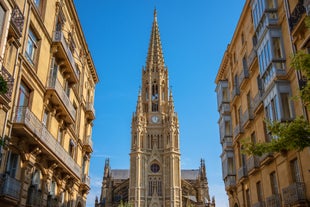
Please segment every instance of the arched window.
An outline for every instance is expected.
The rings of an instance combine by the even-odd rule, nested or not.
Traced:
[[[35,169],[35,170],[32,176],[31,185],[37,190],[41,189],[41,176],[42,178],[41,171],[39,169]]]

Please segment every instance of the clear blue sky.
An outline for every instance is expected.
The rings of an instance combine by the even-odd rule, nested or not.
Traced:
[[[87,202],[87,207],[94,207],[95,195],[100,196],[100,192],[105,158],[110,158],[111,167],[115,169],[129,169],[129,163],[131,120],[132,114],[135,110],[139,88],[141,84],[141,67],[145,65],[153,17],[153,11],[156,6],[165,62],[168,67],[170,84],[173,88],[175,107],[178,114],[180,126],[181,160],[182,169],[195,169],[199,167],[201,158],[205,158],[209,185],[210,196],[215,196],[217,207],[228,207],[228,202],[222,178],[221,161],[221,146],[219,141],[218,116],[214,81],[225,50],[232,37],[243,7],[245,0],[223,1],[201,0],[95,0],[91,1],[74,0],[78,13],[100,80],[96,88],[95,100],[96,118],[93,129],[93,151],[90,168],[91,189]]]

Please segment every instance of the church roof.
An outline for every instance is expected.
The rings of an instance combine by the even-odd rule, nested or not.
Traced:
[[[197,169],[187,169],[185,170],[181,170],[181,178],[185,180],[196,180],[198,178],[199,174],[199,170]]]
[[[112,177],[113,179],[117,179],[122,180],[129,179],[129,170],[127,169],[118,169],[116,170],[111,170]]]
[[[186,170],[181,170],[181,178],[185,180],[195,180],[197,179],[199,174],[199,170],[197,169],[184,169]],[[112,177],[113,179],[122,180],[129,179],[129,170],[127,169],[117,169],[115,170],[111,170]]]

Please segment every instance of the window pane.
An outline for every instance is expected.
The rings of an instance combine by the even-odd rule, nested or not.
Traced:
[[[283,57],[282,54],[281,49],[280,38],[278,37],[274,37],[272,38],[273,44],[273,48],[274,58],[278,59]]]
[[[286,120],[290,119],[291,117],[290,109],[289,100],[289,94],[287,93],[281,93],[281,98],[283,113],[283,119]]]
[[[4,21],[5,15],[5,11],[1,4],[0,5],[0,39],[2,34]]]

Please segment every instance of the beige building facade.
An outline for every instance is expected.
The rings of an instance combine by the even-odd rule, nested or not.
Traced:
[[[270,207],[289,206],[309,206],[310,196],[310,179],[309,166],[310,152],[309,146],[300,152],[290,151],[283,153],[272,153],[261,156],[250,156],[242,153],[242,140],[250,140],[254,142],[269,142],[272,138],[266,127],[265,120],[276,121],[290,121],[300,116],[309,118],[309,113],[300,99],[292,98],[299,95],[299,90],[305,82],[301,74],[294,69],[291,64],[291,56],[301,49],[309,53],[310,31],[305,27],[304,20],[309,13],[309,1],[291,0],[246,0],[243,10],[231,41],[225,52],[215,81],[217,85],[216,89],[218,104],[219,117],[220,141],[222,145],[222,170],[225,189],[229,198],[229,207],[261,207],[266,206]]]
[[[86,205],[86,198],[90,188],[90,179],[88,175],[90,158],[92,151],[92,128],[95,117],[94,102],[95,85],[98,81],[98,76],[81,27],[74,4],[72,0],[0,0],[0,75],[6,80],[9,90],[4,94],[0,94],[0,136],[3,144],[1,148],[0,177],[0,206],[59,206],[82,207]]]

